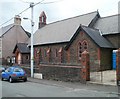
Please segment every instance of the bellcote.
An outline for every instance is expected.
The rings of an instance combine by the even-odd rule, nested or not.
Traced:
[[[46,25],[46,15],[44,11],[42,11],[39,18],[39,28],[38,26],[39,29],[44,26]]]

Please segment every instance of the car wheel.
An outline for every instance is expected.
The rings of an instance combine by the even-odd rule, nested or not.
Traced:
[[[1,78],[1,82],[2,81],[5,79]]]
[[[13,81],[13,80],[10,76],[9,81],[11,84]]]
[[[25,83],[27,80],[27,78],[25,78],[24,81]]]

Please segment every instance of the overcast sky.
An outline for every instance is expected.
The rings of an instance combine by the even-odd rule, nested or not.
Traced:
[[[43,1],[42,3],[50,2],[54,2],[55,3],[39,4],[34,7],[34,21],[35,23],[34,30],[35,32],[38,28],[38,22],[40,13],[43,11],[46,13],[47,19],[47,23],[51,23],[56,21],[68,18],[91,12],[96,11],[98,10],[101,16],[103,17],[111,15],[118,14],[118,3],[120,0],[0,0],[0,25],[5,22],[12,18],[16,15],[23,11],[25,9],[29,7],[29,3],[24,3],[27,2],[32,2],[36,3],[42,1]],[[22,25],[24,28],[26,30],[30,32],[30,21],[24,20],[22,18]],[[31,18],[31,11],[30,9],[24,12],[25,13],[20,14],[21,18],[26,17]],[[9,24],[13,23],[13,20],[12,20],[3,25],[4,26],[5,26]],[[1,25],[0,27],[1,29]]]

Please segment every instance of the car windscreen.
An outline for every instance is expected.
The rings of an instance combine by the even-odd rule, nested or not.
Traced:
[[[14,72],[23,72],[23,69],[21,68],[14,68]]]

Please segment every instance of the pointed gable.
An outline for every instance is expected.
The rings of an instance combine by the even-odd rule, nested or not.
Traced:
[[[80,32],[80,31],[84,31],[94,42],[96,44],[100,47],[103,48],[115,48],[108,40],[101,35],[99,30],[91,28],[86,26],[80,25],[76,32],[71,39],[67,45],[66,44],[65,50],[67,50],[75,39]]]
[[[16,50],[18,47],[19,52],[23,54],[26,53],[30,53],[30,48],[29,50],[28,44],[24,43],[17,43],[13,51],[14,54]]]
[[[84,26],[82,26],[82,28],[91,38],[99,47],[106,48],[114,48],[114,46],[105,38],[101,35],[99,30],[94,29]]]

